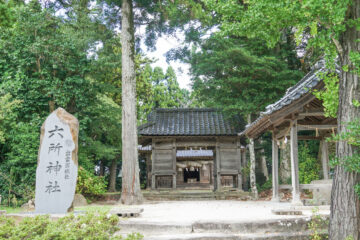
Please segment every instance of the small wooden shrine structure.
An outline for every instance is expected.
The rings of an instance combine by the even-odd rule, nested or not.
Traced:
[[[324,112],[323,105],[321,101],[315,97],[312,90],[320,90],[324,88],[324,82],[317,76],[321,72],[328,72],[320,61],[309,73],[294,86],[288,89],[285,95],[278,101],[266,107],[266,111],[261,113],[259,118],[245,128],[243,132],[238,135],[242,136],[245,135],[250,138],[256,138],[266,131],[272,131],[272,172],[273,194],[272,200],[279,201],[279,175],[278,171],[279,161],[279,146],[281,141],[290,141],[291,161],[291,172],[293,204],[302,204],[300,200],[300,191],[298,161],[298,140],[302,140],[317,139],[322,141],[322,163],[324,180],[329,178],[329,168],[328,163],[329,159],[328,152],[328,145],[324,138],[335,132],[337,127],[337,120],[334,118],[325,117]],[[316,131],[315,136],[298,136],[298,131]]]
[[[194,188],[219,190],[224,187],[242,188],[242,170],[243,164],[241,160],[241,153],[242,149],[238,133],[241,122],[232,120],[225,118],[221,111],[215,109],[199,108],[175,108],[173,109],[156,109],[149,115],[147,123],[139,127],[139,145],[140,143],[139,153],[145,155],[147,166],[147,185],[154,189],[166,188],[181,189],[190,189]]]

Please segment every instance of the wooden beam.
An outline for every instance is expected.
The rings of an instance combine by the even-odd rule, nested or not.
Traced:
[[[275,136],[278,140],[279,139],[285,136],[285,135],[289,135],[290,134],[290,130],[289,127],[285,127],[285,128],[279,131]]]
[[[298,125],[298,131],[307,130],[314,130],[314,132],[317,128],[319,130],[334,129],[332,128],[336,129],[337,127],[337,125],[333,124],[329,124],[331,125]]]
[[[215,140],[213,141],[177,141],[176,144],[177,147],[214,147],[216,146],[216,142]]]
[[[321,136],[298,136],[298,140],[321,140],[324,138]]]
[[[330,189],[332,185],[331,183],[329,184],[301,184],[299,185],[301,190],[313,190],[323,188],[329,188],[330,186]],[[293,187],[289,184],[283,184],[278,187],[281,189],[291,190],[292,188]]]
[[[300,118],[301,117],[314,116],[324,116],[324,112],[323,109],[314,109],[310,110],[306,110],[302,112],[299,113]]]
[[[156,170],[158,171],[153,171],[153,175],[162,176],[173,176],[171,175],[176,174],[171,170]]]

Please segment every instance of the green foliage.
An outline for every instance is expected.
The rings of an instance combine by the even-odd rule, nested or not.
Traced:
[[[307,145],[305,145],[299,148],[299,182],[303,184],[307,184],[311,183],[311,181],[320,179],[319,175],[321,167],[319,162],[317,158],[312,156],[309,149]]]
[[[346,30],[352,26],[360,27],[359,21],[350,19],[348,13],[353,0],[336,1],[334,0],[307,0],[303,1],[281,0],[272,0],[266,1],[250,0],[239,3],[238,1],[214,0],[206,0],[204,1],[208,8],[218,13],[218,16],[221,20],[220,28],[223,35],[246,36],[250,38],[259,38],[265,41],[269,47],[273,47],[282,42],[284,34],[284,29],[290,28],[295,30],[294,37],[298,45],[302,48],[306,48],[306,53],[304,57],[311,61],[317,61],[320,57],[324,57],[327,63],[327,67],[332,70],[335,68],[335,59],[338,54],[342,54],[340,46],[340,37]],[[337,80],[331,75],[329,79],[325,78],[325,90],[316,94],[322,99],[328,116],[335,116],[339,99],[335,99],[338,94]],[[360,56],[358,52],[352,52],[349,56],[351,62],[351,66],[345,66],[344,70],[348,70],[359,73],[358,69]]]
[[[14,1],[0,0],[0,31],[2,27],[5,28],[11,27],[15,20],[15,16],[14,15],[16,4],[17,6],[16,1]]]
[[[327,232],[328,220],[324,220],[318,213],[319,209],[317,207],[312,210],[313,215],[311,220],[308,225],[309,228],[311,232],[310,239],[313,240],[323,240],[328,239]]]
[[[78,176],[76,188],[76,193],[78,193],[83,195],[88,198],[94,198],[105,193],[106,191],[106,183],[103,177],[99,176],[96,176],[90,172],[81,167],[79,167],[78,174]]]
[[[74,239],[75,240],[86,239],[103,240],[114,239],[125,239],[118,236],[114,236],[114,233],[120,229],[117,226],[118,222],[118,218],[117,216],[99,212],[89,212],[84,215],[76,216],[72,214],[55,221],[51,220],[49,216],[45,215],[25,218],[19,224],[15,224],[15,222],[4,216],[0,216],[0,239],[21,240],[35,240],[39,239],[46,240],[51,240],[55,239],[60,240]],[[127,240],[139,240],[143,238],[140,234],[132,234],[125,238]]]
[[[139,74],[138,81],[146,84],[144,88],[138,89],[138,118],[141,124],[145,121],[148,114],[155,108],[172,108],[187,107],[189,100],[189,92],[185,89],[181,89],[178,82],[174,71],[172,67],[168,67],[165,74],[160,67],[151,68],[150,64],[146,64],[143,69],[143,71]]]
[[[325,85],[325,89],[323,90],[314,90],[313,92],[315,96],[319,99],[323,101],[323,104],[325,112],[325,116],[328,117],[333,117],[335,118],[337,114],[339,101],[338,102],[339,96],[339,78],[337,74],[333,73],[328,74],[324,73],[320,73],[319,76],[323,81]]]
[[[261,185],[257,185],[257,188],[259,192],[265,191],[271,189],[272,187],[272,177],[273,176],[269,175],[269,179],[266,181]]]
[[[40,128],[39,124],[35,122],[25,123],[27,122],[18,122],[8,133],[8,140],[4,147],[8,150],[4,156],[6,160],[1,162],[0,175],[0,183],[2,187],[0,190],[0,194],[8,198],[21,198],[25,201],[33,197],[34,196],[35,178],[39,139],[39,133],[38,129]]]
[[[1,105],[0,112],[0,144],[4,144],[6,140],[6,138],[5,138],[8,133],[8,129],[15,126],[16,122],[15,120],[17,116],[17,112],[15,110],[21,102],[22,101],[16,100],[12,100],[12,98],[10,94],[6,94],[2,96],[0,95],[0,107]]]
[[[288,87],[296,83],[297,80],[301,78],[302,73],[296,70],[291,70],[285,61],[283,60],[273,52],[261,47],[261,43],[255,40],[251,41],[245,38],[241,38],[223,37],[216,35],[204,41],[200,49],[193,51],[190,57],[191,69],[193,76],[193,89],[197,98],[207,106],[215,107],[223,109],[231,115],[242,113],[243,116],[253,113],[257,113],[265,108],[265,106],[275,101],[282,95]]]

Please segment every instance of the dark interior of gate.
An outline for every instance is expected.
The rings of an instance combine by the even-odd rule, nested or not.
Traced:
[[[149,118],[147,124],[139,127],[139,142],[141,145],[139,152],[146,156],[147,168],[147,188],[156,189],[200,189],[219,190],[223,188],[238,188],[242,189],[242,169],[245,163],[242,160],[241,156],[242,148],[240,142],[238,126],[234,126],[234,122],[230,122],[224,117],[220,111],[213,109],[157,109]]]

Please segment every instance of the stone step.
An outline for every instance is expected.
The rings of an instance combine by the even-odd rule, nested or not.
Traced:
[[[250,198],[250,194],[248,192],[238,191],[226,191],[222,192],[204,191],[179,191],[176,190],[172,191],[154,191],[144,192],[143,195],[147,200],[227,200],[234,199],[247,200]]]
[[[166,223],[146,222],[122,220],[118,223],[121,230],[120,233],[126,233],[137,232],[147,236],[169,234],[207,233],[208,234],[212,233],[237,234],[259,234],[282,233],[294,233],[305,232],[309,230],[308,226],[311,219],[310,217],[295,217],[295,216],[289,219],[282,219],[262,220],[243,222],[210,222],[202,221],[191,223]],[[324,230],[328,227],[324,226]]]
[[[145,236],[143,240],[306,240],[310,239],[311,233],[309,230],[304,232],[279,233],[259,234],[246,234],[212,233],[200,233],[180,234],[158,235],[149,236]]]

